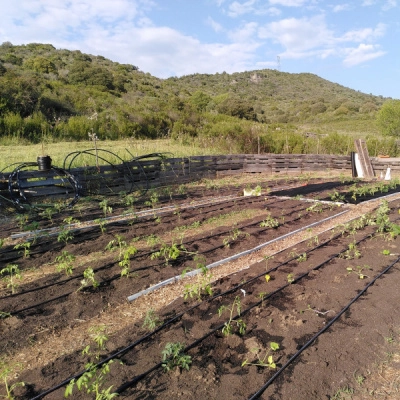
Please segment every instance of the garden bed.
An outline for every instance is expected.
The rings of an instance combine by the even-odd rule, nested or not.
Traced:
[[[386,352],[396,331],[399,273],[399,202],[394,195],[367,205],[341,204],[337,201],[354,197],[355,183],[334,179],[327,182],[310,178],[306,180],[257,181],[261,187],[261,196],[242,197],[243,183],[232,181],[209,181],[168,192],[151,193],[133,208],[117,199],[79,204],[67,214],[32,216],[3,226],[1,256],[6,266],[16,265],[13,282],[4,271],[0,303],[1,352],[14,369],[9,378],[11,382],[26,382],[13,391],[18,399],[61,399],[72,378],[78,379],[90,360],[99,372],[105,364],[110,370],[102,376],[100,389],[119,392],[121,398],[144,399],[198,398],[243,399],[251,398],[286,399],[330,398],[340,388],[353,386],[366,375],[370,366]],[[128,302],[127,297],[174,277],[175,282]],[[387,190],[376,190],[374,196],[357,193],[356,199],[394,194],[397,186],[392,182]],[[180,367],[173,366],[167,349],[179,350],[181,344]],[[95,398],[74,386],[72,398]],[[198,274],[189,279],[189,271],[200,270]],[[22,229],[27,226],[34,226],[34,232]],[[357,182],[360,187],[374,184]]]

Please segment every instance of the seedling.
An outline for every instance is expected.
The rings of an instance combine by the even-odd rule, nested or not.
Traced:
[[[151,255],[151,259],[162,257],[165,259],[165,265],[169,265],[170,260],[176,260],[180,255],[182,251],[188,253],[183,245],[178,245],[172,241],[171,246],[170,246],[165,243],[163,244],[162,245],[159,251],[155,252]]]
[[[56,265],[56,270],[59,272],[63,271],[65,272],[67,276],[72,275],[73,271],[73,263],[75,259],[75,256],[67,251],[62,251],[61,255],[60,255],[55,258],[55,262],[59,264]]]
[[[26,242],[15,245],[14,248],[15,250],[22,249],[24,249],[19,253],[22,253],[24,258],[28,258],[30,256],[30,252],[31,242]]]
[[[16,282],[16,279],[22,280],[22,276],[20,271],[18,265],[14,264],[8,264],[7,266],[0,270],[0,275],[5,275],[4,279],[7,283],[7,288],[11,289],[12,294],[14,294],[16,289],[18,286]]]
[[[78,379],[74,379],[68,384],[64,393],[64,397],[72,396],[75,385],[79,391],[84,390],[89,394],[94,394],[96,400],[111,400],[119,395],[116,393],[111,393],[112,386],[105,389],[103,387],[105,378],[110,371],[110,365],[115,361],[111,359],[100,367],[98,367],[94,362],[90,361],[85,365],[86,371]],[[91,335],[97,346],[95,353],[90,353],[90,345],[86,346],[82,353],[84,355],[88,355],[95,358],[97,361],[100,357],[100,351],[105,349],[105,343],[108,339],[106,332],[106,328],[103,324],[102,326],[94,326],[89,329]]]
[[[258,296],[261,300],[261,307],[263,307],[264,303],[264,299],[266,295],[267,297],[268,293],[266,292],[262,292],[258,294]]]
[[[194,283],[185,285],[184,292],[184,297],[185,301],[188,297],[192,298],[194,297],[201,301],[202,295],[212,296],[213,292],[211,284],[212,275],[209,269],[203,264],[198,264],[198,268],[200,265],[201,273],[197,275],[197,281]]]
[[[68,244],[66,243],[74,238],[73,233],[65,226],[64,225],[58,235],[57,240],[59,242],[64,242],[64,244]]]
[[[190,369],[190,364],[192,363],[191,356],[184,354],[183,349],[184,351],[185,345],[178,342],[174,343],[168,342],[162,352],[162,366],[166,372],[170,371],[174,368],[177,367],[188,370]]]
[[[367,277],[368,279],[368,276],[363,273],[363,270],[368,269],[366,270],[372,269],[367,265],[363,265],[365,266],[356,266],[355,268],[351,267],[347,267],[346,269],[348,272],[348,274],[354,273],[358,275],[359,279],[363,279]]]
[[[84,289],[84,288],[92,286],[93,288],[97,288],[99,286],[99,282],[95,280],[94,272],[92,268],[91,267],[87,267],[89,268],[86,268],[83,274],[84,277],[80,282],[81,285],[78,291]]]
[[[105,220],[101,218],[99,219],[94,220],[94,222],[98,224],[101,232],[102,234],[106,232],[106,220]]]
[[[221,316],[224,311],[227,310],[229,311],[229,320],[223,324],[222,333],[227,336],[233,333],[234,323],[238,329],[240,335],[244,335],[246,330],[246,325],[244,321],[240,318],[236,319],[232,318],[236,308],[236,310],[239,318],[240,317],[241,309],[241,304],[240,297],[236,296],[231,306],[226,306],[222,305],[218,310],[218,315]]]
[[[260,349],[258,348],[254,348],[250,351],[257,356],[257,361],[253,362],[248,362],[248,360],[243,361],[241,365],[243,367],[247,365],[251,365],[255,366],[262,367],[262,368],[267,367],[271,369],[276,369],[276,365],[273,359],[273,356],[269,354],[269,350],[267,350],[264,356],[260,358]],[[270,350],[275,351],[279,350],[279,344],[275,342],[271,342],[270,345]]]
[[[382,252],[382,254],[387,256],[391,255],[391,251],[387,249],[384,249]]]
[[[341,258],[344,258],[349,260],[353,259],[357,259],[361,257],[361,253],[358,249],[355,241],[351,243],[349,243],[348,248],[345,252],[341,254]]]
[[[136,254],[137,250],[134,246],[130,246],[125,249],[125,250],[122,256],[122,258],[119,262],[119,266],[122,268],[121,271],[121,277],[126,276],[124,277],[128,277],[131,275],[130,272],[130,257]]]
[[[293,273],[289,273],[287,276],[287,281],[289,284],[293,283],[295,279],[294,280],[294,275]]]
[[[279,224],[278,220],[274,218],[269,214],[268,214],[266,218],[260,223],[260,227],[274,228],[279,226]]]
[[[4,360],[0,360],[0,379],[3,381],[6,394],[1,396],[6,399],[13,400],[14,398],[13,393],[16,388],[21,386],[21,387],[25,386],[25,382],[17,382],[10,385],[9,380],[14,378],[16,371],[17,370],[21,369],[22,365],[20,364],[16,364],[11,366],[7,364]]]
[[[113,210],[111,206],[109,206],[108,201],[106,198],[99,203],[99,205],[103,212],[105,218],[108,214],[111,214]]]
[[[7,319],[5,318],[11,317],[11,313],[0,311],[0,319]]]
[[[162,322],[153,309],[149,309],[146,313],[142,327],[148,330],[149,331],[153,331],[158,325],[162,324]]]

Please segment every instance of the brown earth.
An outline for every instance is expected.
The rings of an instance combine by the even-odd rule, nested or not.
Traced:
[[[1,255],[8,262],[16,263],[29,279],[21,282],[14,296],[4,286],[0,299],[0,311],[11,313],[11,317],[0,320],[1,351],[9,363],[20,363],[24,367],[11,380],[23,381],[27,384],[14,390],[17,399],[31,399],[83,370],[88,359],[97,362],[125,349],[112,365],[103,385],[121,391],[120,398],[139,399],[171,399],[178,398],[213,399],[246,399],[256,394],[275,373],[280,373],[259,397],[267,399],[329,399],[345,388],[354,388],[391,349],[398,332],[398,310],[400,274],[398,266],[400,239],[376,232],[378,226],[366,226],[353,232],[345,232],[341,224],[378,206],[381,201],[365,205],[337,207],[327,204],[313,208],[314,203],[280,197],[271,194],[325,198],[334,189],[346,190],[339,181],[321,183],[320,179],[307,185],[282,182],[280,191],[259,197],[231,199],[215,205],[184,209],[184,199],[180,199],[179,213],[166,213],[158,223],[151,215],[128,224],[132,220],[123,217],[103,234],[90,224],[66,244],[57,242],[56,237],[38,238],[30,257],[24,258],[11,250],[14,242],[9,236],[16,226],[4,224],[3,237],[7,239]],[[304,230],[268,245],[257,252],[232,261],[212,270],[214,298],[202,297],[202,302],[182,296],[185,285],[197,282],[195,278],[183,280],[127,303],[126,297],[169,277],[180,275],[185,268],[195,267],[192,252],[204,253],[206,265],[301,229]],[[150,259],[144,236],[155,235],[167,238],[177,226],[183,227],[185,249],[176,260]],[[120,234],[128,243],[138,238],[138,253],[131,258],[131,271],[138,275],[128,279],[119,277],[118,250],[107,252],[104,247]],[[159,366],[166,343],[184,343],[192,362],[189,371],[176,369],[166,372]],[[229,309],[237,299],[242,307],[240,317],[246,325],[246,332],[241,336],[233,319],[233,334],[225,336],[221,329],[229,319]],[[71,278],[54,271],[54,260],[63,250],[75,255],[77,265]],[[147,338],[142,319],[151,307],[164,322],[176,317],[175,321]],[[88,328],[104,326],[108,336],[105,348],[89,356],[80,353],[89,343],[94,353],[93,333]],[[79,290],[81,274],[90,265],[101,287]],[[202,195],[238,195],[238,187],[226,186],[222,189],[201,189]],[[241,366],[244,360],[254,363],[272,354],[277,369],[252,365]],[[268,214],[282,224],[275,228],[259,227]],[[390,219],[397,223],[399,202],[393,199],[390,204]],[[352,305],[348,304],[391,263],[391,268],[374,282]],[[186,193],[185,205],[199,198],[199,188]],[[306,228],[311,224],[347,210],[347,213],[312,228]],[[43,397],[47,399],[62,399],[64,386]],[[75,387],[72,398],[94,398],[93,394],[80,393]],[[230,216],[210,228],[211,220],[225,214]],[[198,220],[203,228],[184,230]],[[279,344],[279,350],[269,350],[271,341]],[[219,317],[218,310],[222,305],[228,308]],[[81,220],[90,220],[91,210]],[[236,228],[239,233],[236,239],[231,236]],[[232,316],[238,315],[235,307]]]

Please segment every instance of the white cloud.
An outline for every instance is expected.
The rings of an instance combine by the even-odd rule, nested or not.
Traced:
[[[382,24],[378,24],[375,28],[367,28],[356,30],[347,31],[343,35],[339,36],[327,26],[324,15],[320,15],[309,18],[289,18],[267,24],[259,29],[258,33],[260,39],[270,39],[284,48],[284,51],[280,54],[282,58],[291,59],[299,59],[313,57],[324,59],[331,56],[343,58],[343,63],[347,66],[353,66],[361,63],[381,56],[385,53],[375,44],[370,44],[384,35],[386,31],[386,25]],[[359,47],[343,47],[344,44],[355,43]]]
[[[357,65],[371,60],[382,56],[386,54],[383,50],[379,50],[379,46],[375,45],[360,44],[357,48],[348,48],[344,50],[345,54],[345,59],[344,57],[343,64],[347,67],[352,67]]]
[[[211,26],[211,27],[214,31],[218,33],[223,31],[224,30],[221,24],[217,23],[213,18],[209,16],[206,21],[207,25]]]
[[[284,19],[279,21],[273,22],[259,29],[259,38],[271,39],[275,42],[281,44],[286,50],[286,54],[292,53],[296,54],[325,45],[333,41],[333,33],[327,27],[323,16],[315,16],[317,17],[299,19],[293,18]]]
[[[345,11],[351,9],[350,5],[348,4],[339,4],[337,5],[332,8],[333,12],[338,12]]]
[[[395,0],[387,0],[387,2],[383,5],[382,9],[385,11],[389,10],[393,8],[397,7],[397,1]]]
[[[279,5],[289,7],[299,7],[304,5],[310,0],[269,0],[269,3],[272,5]]]
[[[249,0],[242,3],[235,1],[229,5],[227,14],[231,17],[237,17],[246,14],[263,15],[276,16],[281,14],[281,10],[276,7],[269,7],[262,3],[260,4],[259,0]]]
[[[257,23],[252,22],[246,24],[234,31],[231,31],[228,36],[234,42],[240,42],[238,43],[248,42],[252,40],[252,37],[254,37],[258,27]]]
[[[257,2],[257,0],[248,0],[247,2],[241,3],[237,1],[232,2],[229,6],[228,16],[235,17],[252,12],[254,12],[254,7]]]

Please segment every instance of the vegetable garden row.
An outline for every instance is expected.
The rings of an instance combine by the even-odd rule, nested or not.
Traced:
[[[0,295],[2,372],[6,383],[0,393],[22,399],[96,398],[168,399],[175,398],[288,398],[305,399],[329,396],[374,360],[376,348],[382,348],[394,327],[397,293],[400,229],[399,202],[396,198],[397,181],[367,183],[340,178],[328,180],[306,178],[257,182],[256,196],[242,197],[243,184],[232,179],[221,182],[209,181],[150,192],[141,204],[130,201],[129,196],[111,201],[100,198],[78,204],[67,214],[22,215],[4,227],[1,236],[2,283]],[[378,196],[388,197],[377,202],[375,209],[345,224],[334,224],[338,218],[362,206],[351,204]],[[289,242],[283,250],[267,255],[262,251],[284,240]],[[321,224],[330,224],[330,228],[315,234]],[[294,243],[289,240],[295,233],[302,237]],[[222,275],[218,272],[221,265],[227,271]],[[158,290],[145,292],[158,283]]]

